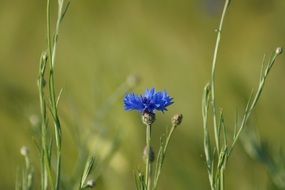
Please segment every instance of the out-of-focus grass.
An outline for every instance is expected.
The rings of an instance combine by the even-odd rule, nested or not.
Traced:
[[[92,126],[96,111],[130,73],[138,73],[142,78],[142,83],[135,91],[141,92],[148,87],[155,87],[159,89],[167,89],[174,98],[175,103],[166,114],[158,114],[154,134],[157,138],[160,132],[165,130],[158,128],[170,123],[167,119],[177,112],[183,113],[185,119],[181,128],[177,131],[169,148],[168,156],[162,174],[160,184],[161,189],[200,189],[208,189],[207,175],[203,156],[202,123],[200,105],[203,86],[209,77],[211,58],[215,37],[214,29],[217,25],[223,1],[190,1],[184,0],[168,1],[110,0],[106,1],[100,0],[90,1],[72,1],[70,9],[63,24],[58,48],[57,87],[64,87],[60,108],[67,118],[72,117],[71,106],[78,115],[82,130]],[[45,2],[33,0],[28,1],[4,1],[0,2],[0,42],[0,118],[1,122],[0,189],[11,189],[14,185],[16,169],[22,159],[18,151],[22,145],[30,146],[35,158],[39,155],[33,143],[29,116],[39,112],[37,89],[36,84],[39,56],[45,44]],[[264,53],[269,53],[278,46],[285,46],[285,34],[284,13],[285,3],[281,1],[270,1],[244,0],[233,2],[226,20],[217,67],[217,100],[224,108],[227,125],[233,124],[236,110],[241,110],[258,78],[260,65]],[[122,102],[118,101],[109,113],[103,129],[114,133],[119,129],[123,140],[120,149],[100,179],[103,189],[134,189],[133,170],[141,160],[141,155],[139,151],[143,149],[144,131],[138,115],[123,112]],[[262,137],[273,144],[284,144],[284,120],[285,108],[282,103],[285,92],[283,86],[285,67],[285,58],[281,56],[278,62],[283,63],[276,66],[254,115],[253,124],[259,128]],[[268,181],[265,170],[261,165],[252,162],[241,149],[236,149],[229,164],[226,187],[230,189],[265,189]],[[75,145],[71,137],[68,122],[64,122],[63,164],[64,172],[70,171],[69,166],[73,164],[76,153],[73,149]],[[94,138],[94,142],[108,143],[110,139],[98,139]],[[230,107],[232,102],[236,102],[236,107]]]

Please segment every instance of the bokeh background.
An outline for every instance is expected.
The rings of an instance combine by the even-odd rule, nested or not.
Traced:
[[[64,128],[63,162],[64,176],[72,174],[78,155],[78,151],[72,128],[76,126],[78,133],[83,136],[90,132],[86,142],[98,155],[103,154],[115,138],[119,137],[120,145],[110,161],[101,172],[97,188],[102,189],[122,190],[135,188],[133,173],[136,168],[143,168],[141,153],[144,146],[144,126],[141,124],[139,114],[124,112],[122,99],[126,89],[126,80],[131,75],[139,76],[140,82],[131,90],[142,94],[146,88],[155,87],[159,90],[167,90],[175,102],[165,114],[158,113],[154,129],[154,147],[158,148],[159,136],[170,123],[171,116],[178,112],[184,113],[183,125],[177,129],[170,145],[160,182],[160,189],[168,190],[173,189],[209,189],[203,151],[203,138],[201,111],[201,96],[203,87],[210,78],[211,61],[216,35],[214,31],[218,24],[224,1],[220,0],[109,0],[72,0],[60,32],[56,70],[57,89],[64,88],[59,108]],[[36,84],[40,54],[46,48],[45,17],[45,1],[31,0],[27,1],[15,0],[1,0],[0,5],[0,183],[0,189],[13,189],[17,171],[24,161],[19,151],[24,144],[29,147],[35,168],[39,167],[39,155],[35,145],[37,130],[33,125],[37,122],[39,111],[38,93]],[[241,113],[252,89],[256,89],[264,53],[269,57],[276,47],[285,45],[285,0],[241,0],[232,2],[226,21],[217,66],[217,100],[225,113],[225,122],[230,132],[233,128],[234,120],[237,111]],[[284,102],[285,92],[284,86],[285,78],[285,56],[282,55],[273,69],[260,102],[256,109],[248,127],[254,128],[273,151],[280,148],[284,149],[285,106]],[[264,166],[250,158],[239,143],[231,158],[226,171],[226,189],[270,189],[270,178]]]

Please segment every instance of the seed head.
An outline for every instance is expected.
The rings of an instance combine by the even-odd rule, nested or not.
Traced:
[[[183,115],[181,114],[176,114],[172,117],[171,121],[174,126],[176,126],[180,125],[183,119]]]

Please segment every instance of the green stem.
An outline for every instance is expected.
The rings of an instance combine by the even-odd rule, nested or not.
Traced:
[[[60,188],[61,166],[61,126],[59,118],[57,111],[57,105],[55,89],[54,69],[55,63],[55,57],[57,40],[59,29],[59,25],[61,17],[62,7],[63,1],[59,1],[58,4],[58,15],[56,27],[55,35],[53,43],[53,48],[52,45],[51,39],[50,22],[50,0],[47,0],[47,30],[48,52],[48,59],[50,67],[50,71],[49,86],[50,94],[51,110],[54,122],[55,129],[56,151],[57,164],[56,169],[56,178],[55,189],[57,190]]]
[[[42,62],[40,64],[40,74],[38,82],[39,94],[40,103],[41,117],[41,143],[42,147],[41,158],[42,162],[41,167],[41,172],[42,180],[41,189],[43,190],[47,189],[47,186],[48,182],[46,168],[47,170],[46,163],[46,130],[45,119],[46,111],[44,97],[43,92],[44,94],[43,88],[43,84],[44,78],[43,80]],[[41,61],[42,61],[42,57],[41,56]]]
[[[220,190],[224,190],[224,171],[222,168],[220,171]]]
[[[269,63],[265,69],[263,74],[260,79],[258,88],[252,101],[251,103],[251,98],[249,101],[244,114],[243,119],[237,133],[235,134],[233,142],[230,149],[230,153],[232,151],[241,133],[241,132],[246,124],[259,99],[261,95],[267,78],[269,73],[273,66],[279,54],[278,54],[275,52],[272,57]]]
[[[220,153],[220,144],[219,131],[217,121],[216,101],[215,98],[215,83],[216,65],[218,52],[220,44],[221,36],[225,15],[229,6],[230,2],[230,0],[226,0],[224,6],[218,29],[217,30],[217,36],[214,51],[212,63],[211,81],[210,86],[211,84],[211,104],[212,106],[213,118],[214,134],[216,147],[217,155],[221,154]],[[223,175],[220,175],[220,182],[215,182],[218,183],[219,183],[219,185],[218,189],[223,189]],[[210,179],[211,186],[212,188],[212,184]],[[220,172],[222,171],[218,171],[216,172]]]
[[[54,189],[53,184],[52,173],[51,175],[50,160],[48,151],[47,140],[47,124],[46,103],[44,97],[44,77],[46,66],[46,61],[45,56],[46,55],[42,54],[40,62],[39,77],[38,81],[39,95],[40,102],[41,118],[41,142],[42,146],[41,159],[41,167],[42,171],[41,172],[42,180],[41,189],[44,190],[48,188],[48,178],[50,182],[51,189]]]
[[[158,157],[161,156],[160,160],[161,159],[160,163],[155,163],[157,164],[156,171],[154,176],[155,176],[153,188],[154,190],[157,189],[158,182],[164,160],[166,154],[167,148],[169,144],[171,138],[175,129],[176,129],[177,125],[172,125],[171,129],[170,130],[163,146],[161,154],[160,151]],[[159,158],[157,159],[159,160]]]
[[[167,148],[170,141],[172,135],[174,131],[177,126],[175,125],[174,124],[171,128],[169,133],[166,139],[165,144],[163,151],[164,156],[166,153]]]
[[[147,189],[148,190],[150,190],[150,169],[151,171],[150,164],[150,157],[149,152],[150,154],[151,140],[151,125],[146,125],[146,154],[147,154],[145,175],[145,182]]]
[[[204,139],[203,143],[204,145],[204,150],[207,167],[208,176],[210,184],[211,190],[215,190],[214,182],[213,167],[213,163],[212,156],[210,139],[208,127],[208,112],[209,104],[210,88],[210,84],[206,84],[206,85],[204,88],[203,96],[202,101],[202,113],[203,123]]]
[[[213,115],[213,122],[214,126],[215,140],[217,152],[219,155],[220,147],[219,138],[217,122],[217,117],[215,94],[215,78],[217,57],[220,43],[222,29],[223,27],[224,18],[228,7],[229,7],[230,1],[231,0],[226,0],[223,10],[220,22],[219,27],[217,30],[217,35],[216,42],[214,50],[213,58],[212,62],[212,66],[211,83],[211,99]]]

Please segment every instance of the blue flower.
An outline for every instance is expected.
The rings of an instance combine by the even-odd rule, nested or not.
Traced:
[[[156,91],[154,87],[150,90],[147,89],[144,95],[137,95],[133,93],[130,93],[125,96],[124,101],[124,106],[126,111],[136,110],[142,113],[155,113],[155,111],[163,111],[161,112],[167,111],[167,107],[172,104],[174,103],[172,97],[170,97],[166,91]]]

